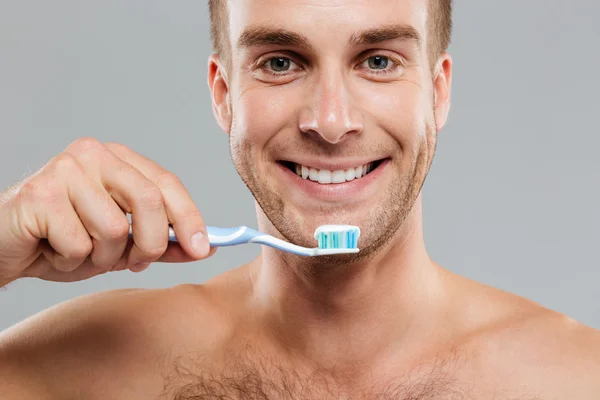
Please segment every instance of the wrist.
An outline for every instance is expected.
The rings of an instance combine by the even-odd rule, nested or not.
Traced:
[[[0,289],[5,287],[11,283],[17,279],[15,278],[10,279],[6,278],[0,278]]]

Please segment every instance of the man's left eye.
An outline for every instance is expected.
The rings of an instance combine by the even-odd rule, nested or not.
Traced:
[[[390,59],[388,57],[377,55],[379,56],[372,56],[370,57],[366,60],[368,64],[369,68],[379,70],[386,69],[389,63],[390,63]]]

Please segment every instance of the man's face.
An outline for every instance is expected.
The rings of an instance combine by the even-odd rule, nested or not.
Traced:
[[[232,45],[231,69],[228,78],[228,93],[231,109],[229,129],[232,157],[239,174],[272,224],[285,238],[299,245],[315,247],[313,232],[320,224],[358,225],[362,229],[359,245],[363,257],[382,247],[401,226],[417,197],[433,157],[437,132],[434,101],[435,89],[427,52],[427,0],[231,0],[230,5],[230,38]]]

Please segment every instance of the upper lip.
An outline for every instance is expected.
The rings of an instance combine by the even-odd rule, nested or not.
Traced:
[[[373,158],[351,159],[337,160],[327,159],[329,160],[319,159],[293,159],[279,160],[283,162],[290,162],[311,168],[314,168],[320,170],[328,170],[332,171],[341,170],[345,170],[358,167],[373,162],[386,159],[390,157],[375,157]]]

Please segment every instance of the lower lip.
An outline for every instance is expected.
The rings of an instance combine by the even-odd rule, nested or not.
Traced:
[[[283,165],[278,163],[279,168],[289,182],[293,184],[304,194],[311,198],[317,199],[322,201],[339,202],[346,200],[357,200],[363,197],[371,196],[372,190],[375,186],[376,181],[380,178],[385,171],[388,165],[390,160],[386,159],[380,163],[377,167],[368,174],[360,178],[356,178],[351,181],[347,181],[343,183],[321,184],[308,179],[304,179]]]

